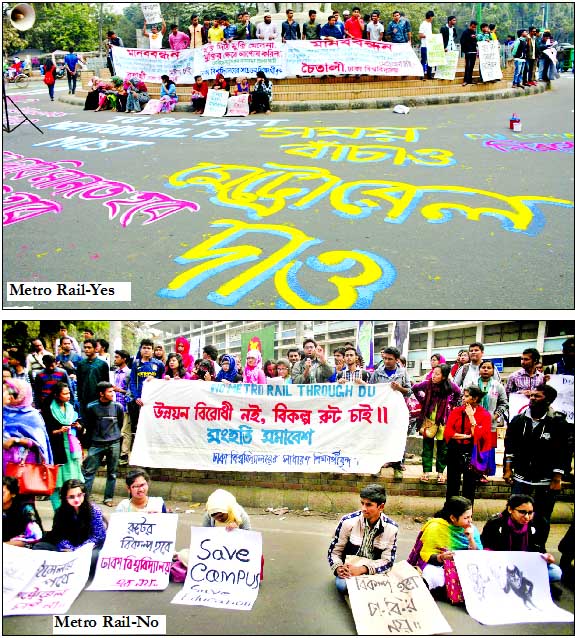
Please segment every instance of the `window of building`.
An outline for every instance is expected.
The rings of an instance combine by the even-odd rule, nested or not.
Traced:
[[[424,328],[428,327],[429,322],[427,321],[411,321],[410,324],[410,330],[413,330],[419,328]]]
[[[375,337],[374,340],[374,353],[378,353],[384,348],[388,347],[389,343],[389,337],[385,336],[387,337]]]
[[[436,349],[455,346],[467,345],[472,342],[475,341],[476,331],[475,327],[469,327],[450,330],[444,330],[435,332],[434,335],[433,348]],[[410,344],[410,348],[412,348],[411,343]]]
[[[545,331],[545,337],[559,337],[563,336],[567,337],[575,334],[575,322],[571,321],[547,321]]]
[[[424,350],[427,348],[428,334],[426,333],[416,333],[414,334],[410,333],[409,342],[409,349],[412,350],[420,350],[420,349]]]
[[[489,324],[484,326],[484,343],[497,343],[515,341],[536,339],[538,331],[538,321],[520,321],[518,322],[509,322],[498,324]]]

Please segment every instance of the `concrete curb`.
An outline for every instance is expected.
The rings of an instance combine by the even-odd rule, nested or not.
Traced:
[[[457,94],[453,93],[434,95],[411,96],[380,98],[373,98],[357,100],[289,102],[276,102],[272,104],[272,113],[287,112],[323,111],[348,110],[385,109],[401,104],[411,107],[435,106],[440,105],[508,99],[543,93],[547,90],[551,90],[551,83],[544,83],[540,82],[537,86],[524,89],[516,89],[510,88],[470,93]],[[84,106],[84,99],[76,96],[65,95],[57,98],[57,101],[77,106]],[[175,112],[190,112],[188,102],[176,105]]]

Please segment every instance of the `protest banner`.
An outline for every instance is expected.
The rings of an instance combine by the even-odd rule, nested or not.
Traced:
[[[148,25],[156,24],[162,22],[161,8],[159,3],[140,3],[141,9],[145,19]]]
[[[163,590],[168,586],[170,569],[175,546],[178,514],[130,512],[132,513],[115,513],[111,515],[104,545],[100,553],[94,578],[87,590]]]
[[[521,393],[509,393],[508,399],[509,403],[509,422],[514,417],[522,413],[526,410],[529,405],[529,396],[525,395]]]
[[[550,375],[547,383],[556,389],[558,393],[557,399],[553,402],[552,407],[553,409],[564,413],[569,423],[574,423],[574,377],[569,375]]]
[[[387,573],[355,577],[347,580],[350,603],[358,635],[428,635],[453,631],[442,614],[418,571],[405,560],[395,564]]]
[[[357,334],[357,340],[356,347],[358,352],[363,358],[365,363],[365,367],[372,370],[374,366],[374,323],[371,321],[364,321],[360,320],[358,323]]]
[[[392,76],[423,76],[422,66],[410,44],[400,44],[348,38],[340,40],[321,40],[287,41],[286,70],[288,76],[304,75],[313,76],[352,74],[385,75]]]
[[[244,117],[249,116],[249,95],[245,93],[229,97],[227,103],[227,110],[224,116],[235,117],[239,116]]]
[[[89,575],[93,543],[89,543],[73,552],[59,552],[27,549],[3,543],[3,615],[48,615],[66,613],[84,587]]]
[[[158,50],[127,48],[113,46],[113,57],[116,74],[125,79],[137,78],[145,82],[152,82],[161,83],[161,75],[167,75],[177,84],[194,84],[194,50],[187,49],[178,51],[163,49]]]
[[[402,395],[387,384],[366,385],[348,384],[267,385],[240,383],[229,384],[181,380],[177,382],[151,379],[144,384],[142,398],[143,402],[131,458],[132,465],[207,470],[338,472],[378,473],[383,463],[399,459],[403,455],[408,422],[408,411]]]
[[[437,66],[434,77],[436,79],[449,80],[453,80],[455,79],[459,55],[459,51],[449,51],[445,53],[445,63]]]
[[[496,41],[481,41],[477,43],[478,54],[480,65],[480,71],[483,82],[485,82],[502,79],[502,74],[499,50],[499,43]]]
[[[226,112],[229,95],[227,91],[219,89],[208,89],[206,103],[202,117],[223,117]]]
[[[221,73],[227,78],[232,78],[243,75],[249,78],[255,78],[257,72],[261,70],[270,78],[281,78],[285,77],[286,66],[285,61],[286,49],[282,42],[257,40],[236,40],[229,42],[223,42],[210,43],[196,49],[195,60],[195,74],[201,74],[203,78],[214,79],[217,73]]]
[[[243,610],[251,610],[259,591],[262,550],[262,534],[256,531],[236,529],[229,531],[224,527],[192,527],[186,578],[181,590],[172,600],[173,604],[200,605],[210,607]]]
[[[443,36],[440,34],[434,34],[426,38],[427,46],[427,57],[429,66],[435,66],[444,65],[446,62],[446,55],[444,47]]]
[[[486,625],[492,625],[537,622],[573,622],[573,614],[556,606],[551,599],[547,563],[538,552],[458,551],[454,553],[454,559],[464,595],[466,608],[470,616],[480,623]]]

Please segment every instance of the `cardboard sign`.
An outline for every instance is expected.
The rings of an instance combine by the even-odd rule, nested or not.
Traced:
[[[464,551],[457,551],[454,559],[462,587],[467,610],[470,616],[482,624],[489,625],[542,622],[573,622],[573,613],[564,610],[555,605],[551,599],[547,565],[541,554],[533,552]]]
[[[456,75],[457,66],[459,57],[459,52],[457,50],[445,52],[445,63],[437,66],[434,77],[435,79],[450,80],[454,80]]]
[[[111,515],[104,545],[100,553],[94,579],[87,589],[92,590],[163,590],[168,586],[170,569],[175,546],[178,515],[164,513],[154,514],[132,512],[130,513],[115,513]]]
[[[162,22],[161,8],[159,3],[141,3],[142,12],[147,23],[149,25],[157,24]]]
[[[251,610],[259,591],[262,550],[262,538],[259,532],[237,529],[229,531],[224,527],[192,527],[188,569],[185,582],[181,590],[171,602],[175,604],[193,605],[242,610]]]
[[[429,635],[437,633],[452,632],[451,628],[439,609],[418,571],[406,561],[401,561],[385,574],[370,575],[355,577],[347,580],[349,597],[358,635]]]
[[[224,114],[227,116],[239,116],[244,117],[249,115],[249,95],[245,93],[234,96],[230,96],[227,103],[227,112]]]
[[[227,91],[223,90],[208,89],[208,91],[205,108],[202,117],[222,117],[225,115],[227,107],[229,95]]]
[[[558,393],[557,399],[553,402],[552,407],[553,409],[564,413],[568,422],[573,424],[574,420],[574,377],[569,375],[550,375],[549,380],[547,383],[556,389]]]
[[[477,47],[480,65],[481,76],[484,82],[502,79],[502,74],[499,50],[499,43],[495,41],[481,41],[477,43]]]
[[[428,66],[435,66],[444,65],[446,62],[446,54],[444,49],[443,36],[440,34],[434,34],[426,38],[427,46],[427,50]]]
[[[3,543],[3,615],[44,615],[63,614],[67,612],[84,587],[89,575],[93,543],[89,543],[74,552],[60,552],[28,549]]]

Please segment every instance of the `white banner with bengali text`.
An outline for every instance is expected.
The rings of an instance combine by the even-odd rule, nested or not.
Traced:
[[[181,589],[171,602],[175,604],[196,605],[250,611],[258,595],[262,565],[262,537],[260,532],[249,530],[236,529],[229,531],[224,527],[192,527],[186,579]]]
[[[348,472],[377,474],[384,463],[401,460],[404,450],[409,416],[403,395],[386,384],[366,385],[349,384],[265,385],[239,383],[235,384],[180,380],[174,381],[151,379],[144,384],[140,416],[130,463],[140,466],[206,470],[230,470],[280,472]]]
[[[573,622],[573,613],[556,606],[551,599],[547,565],[540,553],[523,551],[506,552],[500,551],[456,551],[454,559],[464,596],[466,609],[470,616],[480,623],[486,625],[549,622]]]
[[[520,392],[514,393],[509,393],[508,397],[509,405],[509,421],[518,415],[523,413],[529,405],[529,396],[525,395]]]
[[[428,65],[432,67],[442,65],[444,65],[446,61],[446,53],[444,47],[443,36],[440,34],[434,34],[426,38]]]
[[[459,51],[449,51],[445,53],[445,64],[437,66],[434,76],[435,79],[450,80],[455,80],[459,56]]]
[[[290,41],[286,42],[287,52],[287,76],[292,77],[298,75],[318,76],[329,75],[357,74],[397,76],[423,76],[422,66],[410,44],[396,44],[348,38],[340,40],[320,40]]]
[[[176,51],[165,49],[158,50],[127,48],[113,46],[112,56],[116,75],[124,79],[130,79],[135,77],[145,82],[161,83],[161,75],[167,75],[177,84],[191,84],[195,83],[194,74],[194,50],[187,49]]]
[[[116,512],[111,515],[104,545],[99,555],[95,576],[87,590],[165,590],[169,583],[169,575],[175,548],[178,515],[167,513],[144,513],[140,512],[120,513]]]
[[[269,78],[286,78],[286,47],[281,42],[258,40],[236,40],[238,41],[210,43],[196,49],[195,63],[196,67],[196,74],[201,74],[203,78],[213,79],[219,73],[232,80],[237,77],[244,75],[249,78],[255,78],[258,71],[263,71]]]
[[[574,376],[570,375],[564,375],[556,374],[554,375],[550,375],[547,383],[556,389],[558,393],[557,399],[552,404],[553,409],[564,413],[569,423],[574,423]]]
[[[477,43],[477,49],[479,58],[481,75],[482,79],[484,82],[502,79],[503,75],[502,74],[500,56],[499,50],[500,46],[497,41],[481,41]]]
[[[428,635],[451,632],[451,628],[431,594],[419,572],[405,560],[395,564],[387,573],[355,577],[348,580],[348,591],[353,615],[358,635]]]
[[[2,573],[3,601],[2,612],[4,616],[17,615],[49,615],[66,613],[83,589],[89,576],[93,543],[89,543],[73,552],[60,552],[28,549],[3,543],[2,558]]]

